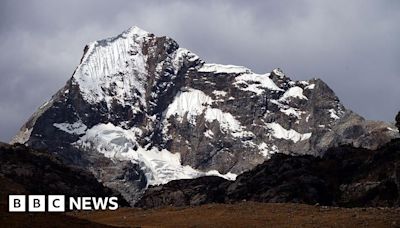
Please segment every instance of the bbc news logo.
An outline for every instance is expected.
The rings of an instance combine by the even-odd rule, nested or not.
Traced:
[[[9,195],[9,212],[46,212],[46,208],[48,212],[66,212],[66,197],[63,195],[48,195],[47,197],[44,195]],[[117,197],[68,197],[68,209],[72,211],[73,210],[116,210],[119,206]]]

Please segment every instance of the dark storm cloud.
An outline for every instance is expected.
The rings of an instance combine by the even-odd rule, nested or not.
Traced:
[[[166,35],[175,38],[181,46],[189,49],[201,56],[205,61],[248,66],[256,72],[267,72],[276,67],[281,67],[293,79],[308,79],[314,77],[320,77],[330,85],[347,107],[370,119],[392,121],[395,112],[400,108],[400,72],[400,1],[221,1],[59,1],[14,1],[1,0],[0,7],[0,140],[7,142],[27,118],[68,80],[80,59],[84,45],[91,41],[115,35],[131,26],[136,25],[157,35]]]

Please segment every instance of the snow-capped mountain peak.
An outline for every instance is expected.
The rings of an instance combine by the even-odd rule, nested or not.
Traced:
[[[96,102],[105,101],[110,108],[112,102],[116,101],[123,105],[128,105],[138,98],[143,105],[145,104],[143,96],[145,92],[144,85],[146,79],[147,71],[145,64],[147,57],[142,51],[143,45],[150,33],[147,32],[137,27],[132,27],[121,34],[115,37],[110,38],[93,42],[88,45],[83,58],[76,70],[73,76],[73,83],[78,84],[81,92],[85,100],[89,102]]]
[[[44,148],[61,156],[64,162],[82,167],[90,171],[104,184],[121,192],[132,204],[149,184],[160,184],[176,179],[197,177],[203,175],[218,175],[230,179],[264,161],[274,153],[306,154],[319,155],[329,147],[344,143],[373,148],[397,136],[398,132],[389,131],[391,126],[385,123],[369,122],[344,107],[331,89],[322,80],[294,81],[277,68],[266,74],[258,74],[245,67],[239,66],[206,63],[195,54],[179,46],[173,39],[163,36],[159,37],[133,26],[118,36],[93,42],[86,46],[82,59],[71,78],[64,87],[39,109],[23,127],[13,142],[25,143],[35,148]]]

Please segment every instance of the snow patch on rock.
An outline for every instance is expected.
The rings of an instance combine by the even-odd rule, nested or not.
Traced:
[[[215,108],[211,108],[211,104],[213,103],[213,99],[200,90],[190,88],[186,91],[178,93],[171,104],[166,108],[165,115],[166,121],[164,121],[164,127],[163,132],[167,132],[167,128],[169,125],[167,119],[171,116],[176,115],[178,121],[182,121],[184,116],[186,116],[189,122],[194,125],[196,124],[196,117],[204,113],[204,118],[209,122],[218,121],[219,124],[222,131],[232,134],[235,137],[243,137],[248,136],[253,134],[250,132],[244,131],[244,127],[240,123],[231,113],[225,112],[219,109]]]
[[[258,147],[260,154],[264,156],[267,160],[268,159],[270,158],[272,154],[279,152],[279,151],[276,145],[268,146],[270,145],[268,145],[264,142],[263,142],[259,144]]]
[[[329,109],[328,111],[330,115],[331,118],[336,120],[339,119],[340,119],[340,118],[337,113],[335,109]]]
[[[229,131],[234,132],[241,131],[242,129],[240,122],[235,119],[232,114],[228,113],[216,108],[208,108],[205,112],[205,118],[208,122],[212,122],[215,120],[219,122],[220,126],[223,131]]]
[[[214,90],[212,93],[216,96],[223,96],[221,97],[226,96],[227,92],[218,90]]]
[[[208,96],[202,91],[193,89],[189,89],[188,91],[178,93],[171,104],[168,107],[166,111],[166,118],[167,118],[173,115],[178,115],[178,120],[182,121],[182,117],[186,115],[188,120],[195,126],[195,120],[196,116],[200,115],[207,106],[213,102],[212,98]]]
[[[54,123],[53,126],[65,132],[70,134],[81,135],[85,133],[87,128],[88,127],[84,124],[83,124],[81,120],[78,121],[72,124],[68,123]]]
[[[306,112],[302,111],[301,111],[297,109],[290,107],[286,109],[281,109],[279,110],[288,116],[291,116],[292,115],[296,117],[297,119],[301,119],[301,115]]]
[[[208,130],[204,132],[204,135],[209,138],[213,138],[214,134],[212,131],[213,130],[208,129]]]
[[[240,74],[247,73],[251,73],[251,70],[242,66],[229,65],[225,65],[212,63],[204,63],[198,70],[198,72],[207,73],[216,73],[214,74],[221,73],[233,73]]]
[[[250,91],[256,93],[257,95],[261,95],[265,90],[266,89],[282,91],[272,80],[269,73],[261,75],[252,73],[253,74],[244,74],[236,77],[235,80],[234,85],[240,89],[246,91]],[[240,84],[244,84],[247,86],[245,87],[241,87]]]
[[[200,59],[199,56],[198,56],[187,49],[183,48],[178,48],[172,61],[172,64],[174,68],[174,73],[177,74],[179,70],[183,65],[185,59],[191,62],[192,62],[196,61]]]
[[[309,99],[304,95],[303,94],[303,89],[301,87],[295,86],[290,88],[282,95],[282,97],[278,100],[283,101],[287,101],[291,98],[295,98],[307,100]]]
[[[272,136],[279,139],[291,140],[292,141],[295,143],[301,141],[309,139],[311,137],[312,133],[306,133],[302,134],[292,129],[286,130],[288,129],[283,128],[279,123],[268,123],[266,126],[270,129],[272,130]]]
[[[303,89],[307,89],[311,90],[315,88],[315,84],[311,84],[307,86]]]
[[[282,78],[282,77],[286,76],[285,75],[281,69],[279,68],[275,68],[273,71],[274,74]]]
[[[219,171],[215,170],[211,170],[205,173],[207,174],[205,175],[210,176],[218,176],[228,180],[235,181],[238,175],[233,173],[229,172],[225,174],[221,174]]]

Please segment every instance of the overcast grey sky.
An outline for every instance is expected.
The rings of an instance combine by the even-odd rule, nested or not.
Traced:
[[[400,1],[393,0],[325,1],[318,0],[290,1],[125,1],[74,0],[62,1],[45,0],[40,1],[0,0],[0,141],[9,141],[19,128],[39,106],[51,97],[71,76],[81,57],[84,45],[91,41],[113,36],[134,25],[157,35],[166,35],[175,39],[180,45],[195,52],[205,61],[246,66],[259,73],[267,72],[276,67],[280,67],[293,79],[300,80],[315,77],[322,78],[336,93],[346,106],[369,119],[391,121],[400,107]]]

